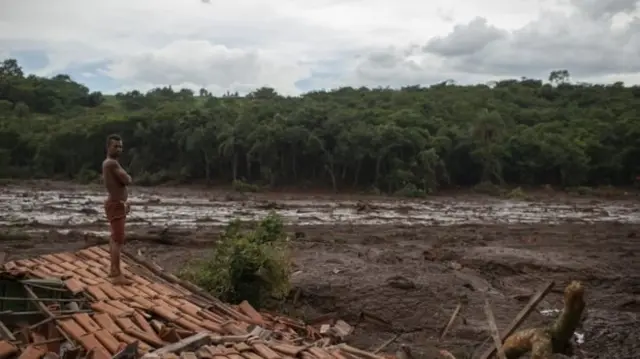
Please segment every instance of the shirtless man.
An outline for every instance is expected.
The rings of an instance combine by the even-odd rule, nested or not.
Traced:
[[[132,179],[121,166],[118,161],[123,149],[123,145],[121,137],[117,135],[110,135],[107,139],[107,158],[103,161],[102,166],[103,181],[108,192],[108,197],[105,203],[105,213],[110,225],[111,234],[110,247],[110,269],[109,276],[116,285],[129,285],[133,283],[125,277],[121,271],[120,259],[125,237],[125,225],[126,217],[130,210],[130,204],[127,202],[128,198],[127,186],[131,184]]]

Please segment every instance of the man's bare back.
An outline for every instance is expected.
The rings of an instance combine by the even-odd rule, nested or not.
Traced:
[[[109,223],[111,231],[110,250],[111,259],[109,275],[112,279],[114,284],[127,285],[133,283],[122,274],[120,262],[122,249],[124,245],[125,237],[125,226],[126,218],[130,210],[128,199],[128,195],[127,186],[132,182],[131,178],[124,170],[118,161],[123,149],[122,139],[116,135],[110,135],[107,139],[107,157],[102,164],[102,172],[104,183],[108,193],[104,206],[105,214]]]

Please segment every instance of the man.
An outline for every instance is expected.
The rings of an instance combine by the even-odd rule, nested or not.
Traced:
[[[127,202],[128,198],[127,186],[131,184],[132,179],[124,170],[121,166],[118,161],[123,149],[123,145],[121,137],[114,134],[107,137],[107,157],[102,164],[102,171],[104,183],[108,193],[108,197],[105,203],[105,213],[110,226],[111,233],[110,248],[110,269],[109,276],[115,285],[129,285],[133,283],[123,275],[120,264],[121,254],[125,238],[125,225],[126,217],[130,210],[130,204]]]

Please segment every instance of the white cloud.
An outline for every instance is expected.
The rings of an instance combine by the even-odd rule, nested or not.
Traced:
[[[289,0],[239,0],[232,2],[217,0],[115,0],[100,2],[73,0],[4,0],[0,20],[0,51],[42,50],[48,54],[49,64],[37,73],[48,74],[82,67],[81,76],[90,64],[101,64],[100,74],[109,76],[123,87],[146,89],[161,85],[204,87],[214,92],[239,91],[266,85],[288,94],[300,92],[295,82],[303,80],[312,87],[333,87],[341,85],[396,86],[435,82],[453,79],[462,83],[487,81],[498,77],[545,76],[553,69],[566,68],[583,80],[638,82],[640,37],[637,2],[628,0],[486,0],[439,0],[428,2],[409,0],[313,0],[308,2]]]

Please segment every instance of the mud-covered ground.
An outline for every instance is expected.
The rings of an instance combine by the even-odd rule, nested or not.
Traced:
[[[301,289],[296,306],[285,308],[307,318],[331,312],[353,324],[357,323],[362,312],[376,316],[388,322],[387,326],[366,321],[358,324],[351,343],[372,350],[398,332],[402,334],[387,350],[395,350],[399,344],[410,344],[418,356],[436,358],[436,349],[449,349],[461,359],[478,350],[489,334],[482,306],[486,295],[490,299],[499,328],[505,328],[537,288],[549,280],[556,281],[555,290],[543,300],[524,326],[536,326],[553,320],[553,310],[561,308],[561,290],[571,280],[582,280],[587,288],[587,313],[579,332],[582,358],[636,358],[640,350],[640,239],[640,216],[637,197],[615,201],[597,199],[545,198],[539,201],[518,202],[478,197],[440,197],[413,201],[352,196],[244,195],[208,190],[156,188],[135,190],[132,199],[134,205],[129,246],[154,259],[170,270],[176,270],[189,259],[206,255],[204,248],[212,246],[219,228],[233,218],[258,219],[273,208],[288,221],[290,231],[296,233],[294,286]],[[107,230],[101,211],[102,193],[97,188],[51,184],[34,187],[5,186],[0,192],[0,247],[13,258],[79,248],[94,244]],[[438,342],[438,336],[460,299],[465,302],[459,317],[444,340]]]

